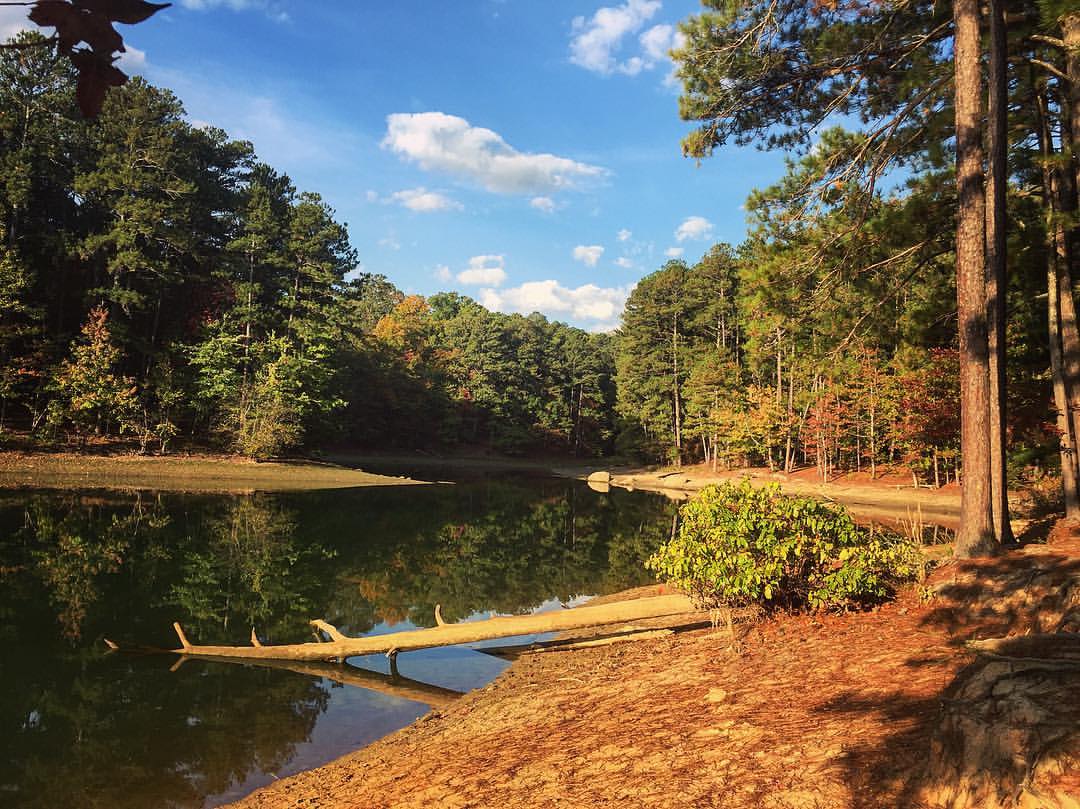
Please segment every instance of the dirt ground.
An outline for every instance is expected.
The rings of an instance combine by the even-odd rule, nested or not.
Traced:
[[[423,482],[409,479],[372,474],[332,464],[307,461],[258,463],[237,457],[201,454],[148,457],[128,454],[44,453],[38,452],[0,451],[0,488],[90,488],[145,489],[199,492],[283,491],[387,485],[409,485]]]
[[[928,755],[949,686],[974,657],[962,644],[974,638],[1080,628],[1080,538],[1068,530],[1055,533],[1053,546],[1030,546],[993,560],[944,563],[925,584],[905,590],[894,602],[862,614],[782,617],[737,627],[688,631],[640,643],[524,656],[492,684],[368,747],[320,768],[279,782],[234,805],[243,809],[429,807],[602,807],[856,808],[925,806]],[[1052,773],[1054,794],[1080,796],[1080,765]],[[1080,706],[1075,687],[1062,704]]]

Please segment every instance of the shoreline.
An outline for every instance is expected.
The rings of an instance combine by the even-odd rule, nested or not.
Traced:
[[[84,488],[202,492],[294,491],[368,486],[445,484],[452,481],[437,480],[440,471],[451,470],[467,476],[502,472],[549,476],[582,481],[600,493],[610,487],[653,492],[681,501],[709,485],[746,478],[755,486],[778,483],[786,494],[810,496],[841,504],[864,518],[955,526],[959,516],[960,490],[955,484],[939,489],[917,488],[893,476],[870,481],[845,474],[823,484],[814,479],[810,469],[787,474],[754,467],[714,472],[703,464],[678,468],[632,466],[600,459],[516,458],[467,455],[418,455],[347,452],[328,452],[319,458],[300,458],[258,462],[236,456],[205,451],[163,456],[22,450],[1,450],[0,455],[0,489],[52,488],[66,490]],[[367,466],[390,468],[390,475],[362,471]],[[1014,519],[1014,531],[1020,532],[1027,521]]]
[[[1070,630],[1080,619],[1080,538],[1068,535],[1053,546],[1030,546],[994,560],[949,561],[920,586],[905,587],[895,600],[870,611],[846,614],[780,615],[726,629],[692,629],[621,645],[522,655],[492,683],[357,751],[260,789],[228,806],[234,809],[441,807],[720,806],[731,809],[940,805],[951,805],[956,792],[1030,787],[1043,796],[1072,795],[1080,776],[1065,757],[1060,770],[1042,764],[1029,784],[1012,784],[1012,773],[968,771],[931,752],[948,714],[942,707],[981,663],[965,644],[975,638]],[[1021,677],[1016,687],[1037,732],[1060,724],[1065,705],[1080,729],[1080,703],[1070,702],[1075,680],[1045,692],[1029,691]],[[1039,754],[1008,726],[996,729],[990,737],[1015,739],[1009,753],[1037,761]],[[975,798],[973,805],[1018,806]]]
[[[452,469],[465,472],[517,472],[525,474],[543,474],[590,483],[595,490],[602,492],[604,485],[663,494],[673,499],[682,500],[709,485],[748,478],[755,486],[778,482],[785,493],[810,496],[858,508],[862,513],[882,509],[895,516],[903,509],[910,509],[915,519],[919,510],[939,523],[957,520],[960,507],[960,488],[954,484],[942,488],[916,487],[896,476],[883,476],[872,482],[849,474],[843,474],[824,484],[812,479],[812,470],[804,469],[788,474],[755,467],[714,472],[705,465],[693,465],[679,468],[624,464],[617,459],[513,458],[466,455],[456,456],[355,453],[328,453],[328,459],[347,465],[368,463],[378,466]],[[589,481],[597,473],[611,475],[607,482]],[[1013,492],[1010,499],[1018,500],[1018,493]]]
[[[846,474],[826,483],[806,478],[804,469],[793,473],[773,472],[763,468],[750,468],[716,471],[699,465],[679,468],[669,467],[596,467],[587,473],[566,470],[567,474],[586,481],[597,472],[610,474],[609,485],[627,489],[653,491],[658,493],[677,492],[693,494],[710,485],[747,478],[755,487],[777,482],[785,493],[812,496],[848,505],[892,507],[902,506],[919,507],[926,511],[944,515],[959,514],[960,500],[960,487],[950,486],[938,489],[913,486],[885,478],[875,481],[851,480]]]
[[[229,456],[206,454],[195,454],[168,456],[106,455],[61,452],[55,453],[4,451],[0,453],[0,490],[39,489],[73,490],[78,489],[153,490],[196,493],[221,493],[278,492],[377,486],[431,485],[426,482],[409,478],[375,474],[339,465],[312,460],[295,460],[260,462]]]

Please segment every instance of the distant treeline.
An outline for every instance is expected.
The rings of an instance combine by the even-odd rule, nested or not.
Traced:
[[[466,444],[506,451],[551,451],[593,455],[611,448],[613,399],[611,339],[543,319],[496,314],[454,294],[407,298],[383,277],[361,272],[344,226],[317,193],[298,192],[289,178],[258,160],[250,143],[232,140],[220,129],[192,127],[176,97],[137,78],[109,95],[99,119],[85,123],[76,110],[73,71],[48,48],[0,50],[0,428],[29,430],[42,439],[86,441],[97,436],[126,436],[146,450],[165,451],[178,440],[215,445],[258,457],[318,444],[428,448]]]
[[[148,451],[166,451],[179,440],[262,456],[302,447],[445,449],[461,446],[513,453],[619,454],[654,461],[817,467],[822,475],[902,463],[925,483],[945,483],[961,474],[955,275],[955,187],[947,136],[924,134],[886,191],[864,185],[859,171],[819,184],[843,155],[860,154],[861,135],[829,129],[774,187],[754,192],[747,203],[751,234],[738,249],[718,244],[693,266],[674,260],[640,282],[629,298],[621,329],[611,335],[591,334],[542,317],[497,314],[456,293],[406,297],[384,277],[360,272],[345,227],[317,194],[297,192],[289,178],[257,160],[251,144],[232,140],[220,129],[191,127],[174,95],[136,79],[109,95],[99,120],[84,123],[76,112],[72,69],[45,49],[0,50],[0,425],[57,441],[123,436]],[[1047,312],[1075,331],[1062,312],[1072,296],[1046,296],[1076,254],[1044,192],[1053,180],[1037,152],[1045,142],[1017,140],[1009,206],[1008,422],[1012,467],[1055,464],[1061,427],[1052,425],[1051,376],[1061,384],[1062,361],[1051,362]]]

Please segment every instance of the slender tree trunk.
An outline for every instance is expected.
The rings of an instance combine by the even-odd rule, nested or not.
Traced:
[[[1062,369],[1067,405],[1067,416],[1072,436],[1072,445],[1075,451],[1080,431],[1080,332],[1078,328],[1071,269],[1075,251],[1061,220],[1073,213],[1070,202],[1072,178],[1063,179],[1064,172],[1054,164],[1055,155],[1050,127],[1049,102],[1045,95],[1040,95],[1038,106],[1042,132],[1041,147],[1044,160],[1044,186],[1048,186],[1045,197],[1051,230],[1051,247],[1056,256],[1056,273],[1058,292]],[[1074,464],[1080,481],[1080,457],[1074,456]]]
[[[674,447],[675,455],[674,462],[676,467],[681,467],[681,415],[678,361],[678,313],[676,312],[673,319],[672,339],[673,351],[673,387],[674,409]]]
[[[1052,379],[1060,446],[1062,487],[1066,516],[1070,518],[1080,517],[1080,494],[1077,487],[1077,471],[1074,435],[1071,422],[1068,416],[1069,409],[1063,373],[1063,365],[1060,335],[1060,316],[1058,274],[1058,261],[1055,251],[1049,250],[1047,256],[1048,302],[1048,315]]]
[[[1066,48],[1066,72],[1069,78],[1067,90],[1069,99],[1070,127],[1073,137],[1071,143],[1073,150],[1072,159],[1075,184],[1080,189],[1080,156],[1077,152],[1076,137],[1080,137],[1080,11],[1073,11],[1061,19],[1064,43]]]
[[[869,414],[870,422],[869,426],[870,456],[870,468],[871,480],[876,479],[876,427],[875,423],[876,413],[876,394],[873,382],[871,382],[870,394],[871,394]]]
[[[965,472],[962,493],[960,522],[954,552],[961,558],[993,554],[996,548],[992,517],[991,461],[989,419],[989,355],[986,316],[985,245],[985,196],[983,184],[983,153],[980,126],[981,96],[979,10],[978,0],[955,0],[954,5],[955,32],[954,43],[958,214],[956,256],[956,275],[960,360],[961,444]]]
[[[1038,136],[1042,160],[1043,198],[1046,214],[1048,313],[1049,337],[1053,393],[1057,417],[1056,421],[1059,434],[1062,485],[1066,516],[1072,518],[1080,516],[1080,491],[1077,487],[1077,472],[1074,433],[1069,413],[1069,405],[1062,357],[1059,255],[1057,244],[1059,230],[1055,224],[1050,142],[1046,118],[1045,98],[1040,94],[1038,101]]]
[[[782,350],[781,329],[777,326],[776,333],[776,396],[778,405],[782,403],[783,399],[782,366]]]
[[[986,222],[987,270],[986,274],[990,386],[989,413],[993,523],[995,537],[1000,544],[1013,542],[1009,512],[1007,477],[1006,365],[1007,361],[1006,331],[1008,286],[1006,245],[1007,211],[1007,43],[1004,13],[1005,0],[988,0],[990,44],[988,87],[988,174],[986,208]]]

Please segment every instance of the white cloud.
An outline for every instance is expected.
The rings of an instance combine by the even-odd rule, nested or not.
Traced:
[[[129,44],[125,43],[126,51],[121,54],[117,62],[117,66],[126,73],[130,74],[143,74],[148,70],[146,52]]]
[[[678,242],[690,240],[704,240],[711,237],[713,229],[713,224],[703,217],[699,216],[691,216],[686,219],[679,226],[675,232],[675,237]]]
[[[572,255],[574,259],[581,262],[590,267],[595,267],[604,252],[604,248],[599,245],[593,245],[589,246],[583,245],[578,245],[573,248]]]
[[[685,36],[671,25],[661,24],[650,28],[640,35],[639,42],[645,55],[645,60],[651,65],[670,59],[669,52],[685,46]]]
[[[599,331],[607,331],[617,327],[626,300],[633,286],[605,288],[589,284],[573,288],[565,287],[555,280],[529,281],[517,287],[502,290],[484,289],[480,291],[479,302],[489,309],[512,313],[528,314],[537,311],[554,318],[567,318],[586,323],[589,328]]]
[[[529,205],[535,209],[548,214],[552,213],[556,208],[556,204],[550,197],[544,196],[536,196],[531,199]]]
[[[395,192],[389,196],[389,201],[398,203],[404,207],[415,212],[436,212],[452,210],[462,210],[463,206],[458,202],[443,194],[433,191],[429,191],[423,187],[413,188]]]
[[[493,192],[541,195],[562,189],[571,189],[603,177],[607,172],[601,168],[547,153],[527,153],[518,151],[492,130],[472,126],[465,119],[440,112],[390,114],[387,119],[387,133],[381,144],[404,159],[417,163],[425,170],[444,172],[470,180]]]
[[[604,75],[616,73],[634,76],[664,63],[671,64],[669,53],[684,46],[686,37],[672,25],[665,23],[654,25],[638,34],[648,21],[654,17],[661,7],[659,0],[628,0],[623,5],[599,8],[591,18],[578,17],[573,20],[570,47],[570,61],[588,70]],[[624,44],[632,34],[637,34],[638,53],[630,53],[632,47]],[[676,84],[673,65],[665,79],[665,84]]]
[[[506,280],[507,275],[504,268],[504,255],[478,255],[469,259],[469,268],[457,274],[456,278],[461,284],[489,287],[498,287]]]
[[[645,61],[640,55],[621,61],[616,56],[625,37],[638,31],[660,10],[662,4],[657,0],[628,0],[623,5],[599,8],[589,20],[579,16],[573,20],[572,27],[573,34],[570,45],[571,62],[591,71],[607,75],[617,71],[634,76],[645,67]]]
[[[436,266],[434,274],[437,279],[442,282],[448,282],[453,278],[449,266],[442,264]]]
[[[377,244],[381,247],[395,251],[400,250],[401,246],[400,242],[396,238],[393,234],[391,234],[379,240]]]
[[[664,255],[669,258],[674,259],[678,258],[682,256],[684,252],[684,248],[680,247],[670,247],[665,250]]]
[[[628,229],[625,228],[618,231],[617,236],[618,241],[623,242],[629,241],[632,237],[632,232]]]
[[[372,203],[379,201],[379,195],[376,191],[372,190],[367,190],[365,193],[365,198],[367,202]]]
[[[632,260],[626,257],[620,257],[615,260],[615,264],[620,267],[626,269],[632,268],[634,266]]]

